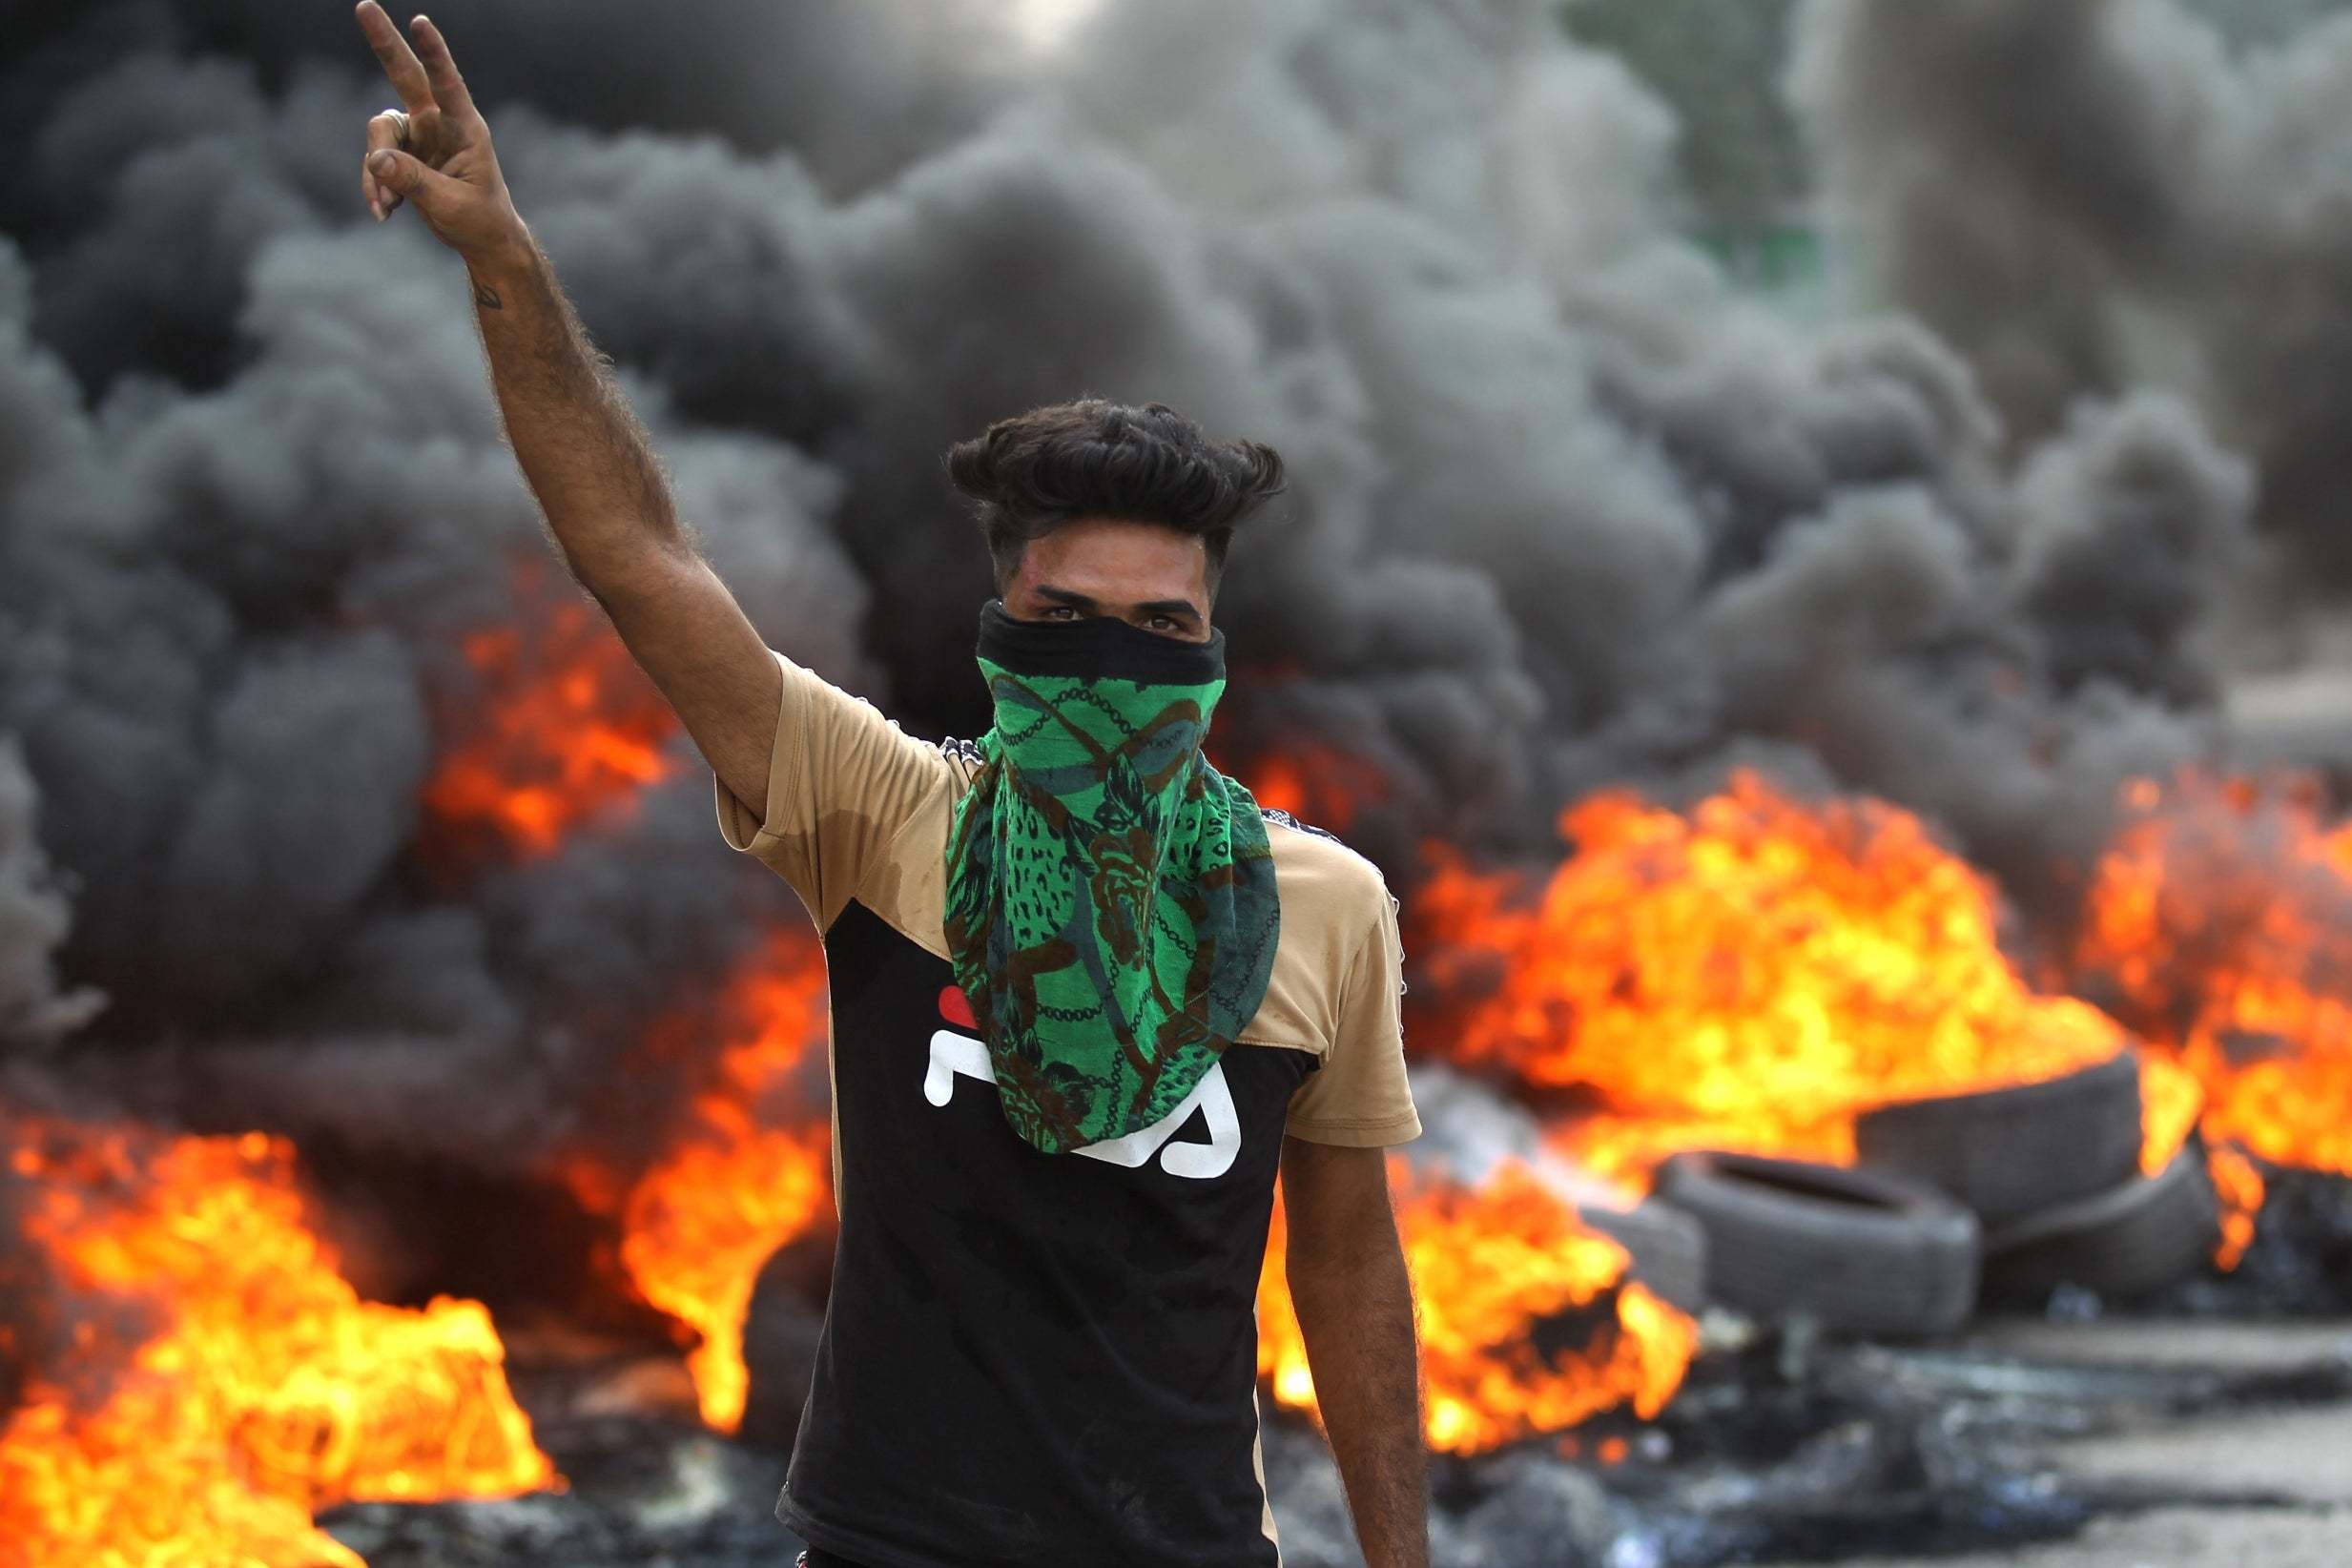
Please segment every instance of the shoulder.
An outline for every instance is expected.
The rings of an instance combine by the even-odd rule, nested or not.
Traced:
[[[1260,806],[1260,814],[1266,824],[1269,846],[1281,873],[1296,868],[1304,874],[1353,883],[1360,887],[1386,886],[1378,866],[1329,830],[1303,821],[1283,809]]]
[[[1311,932],[1329,934],[1331,945],[1343,951],[1398,907],[1378,866],[1328,830],[1303,822],[1283,810],[1261,807],[1274,863],[1286,944]]]
[[[892,836],[858,886],[856,897],[891,927],[940,959],[949,958],[942,924],[945,897],[943,856],[956,809],[982,762],[975,743],[952,737],[918,741],[909,738],[908,745],[923,753],[923,786],[902,823]]]

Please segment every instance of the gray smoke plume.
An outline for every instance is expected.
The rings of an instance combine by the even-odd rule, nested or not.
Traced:
[[[1024,56],[976,6],[667,7],[515,1],[436,12],[488,114],[515,196],[653,431],[688,518],[768,639],[934,736],[984,723],[970,650],[985,559],[939,468],[946,445],[1007,413],[1085,392],[1164,402],[1284,452],[1294,489],[1239,546],[1220,606],[1240,677],[1217,722],[1228,763],[1314,742],[1376,778],[1348,830],[1409,895],[1422,837],[1550,857],[1559,804],[1610,782],[1684,792],[1743,758],[1927,811],[2034,910],[2063,897],[2052,868],[2097,844],[2118,780],[2212,746],[2209,667],[2197,638],[2242,539],[2251,480],[2177,400],[2121,395],[2011,441],[1968,360],[1906,318],[1801,328],[1743,299],[1673,230],[1672,116],[1617,63],[1571,45],[1537,0],[1228,0],[1186,7],[1111,0],[1057,52]],[[404,212],[379,228],[356,193],[363,122],[388,94],[355,29],[253,5],[117,8],[49,28],[0,72],[0,125],[23,151],[0,216],[0,729],[21,739],[49,858],[79,880],[59,970],[113,1000],[56,1058],[164,1109],[510,1167],[562,1141],[649,1019],[710,990],[789,896],[714,842],[706,769],[678,735],[671,778],[538,859],[437,860],[420,790],[489,696],[459,650],[470,632],[545,627],[552,609],[517,567],[548,548],[496,424],[458,266]]]
[[[11,738],[0,737],[0,1054],[48,1049],[93,1018],[106,1004],[103,995],[91,988],[62,989],[54,971],[52,956],[70,927],[70,904],[35,837],[33,784],[18,745]]]
[[[1884,297],[1918,315],[1969,357],[2022,438],[2061,431],[2073,400],[2159,379],[2197,396],[2225,440],[2247,450],[2261,473],[2261,522],[2293,548],[2293,569],[2265,585],[2275,594],[2317,573],[2331,592],[2352,576],[2352,544],[2338,519],[2352,471],[2341,435],[2352,407],[2352,213],[2342,199],[2342,172],[2352,133],[2352,15],[2318,22],[2284,41],[2233,53],[2217,31],[2169,0],[1972,0],[1924,8],[1811,0],[1800,25],[1791,89],[1812,130],[1831,207]]]

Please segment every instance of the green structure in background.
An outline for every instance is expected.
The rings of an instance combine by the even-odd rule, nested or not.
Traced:
[[[2280,43],[2352,7],[2352,0],[2184,0],[2185,8],[2214,23],[2234,46],[2259,46]]]
[[[1817,290],[1826,279],[1825,245],[1817,229],[1804,217],[1798,214],[1772,224],[1736,227],[1728,224],[1702,226],[1688,237],[1716,258],[1735,283],[1764,292],[1802,294]]]
[[[1787,228],[1810,183],[1801,136],[1779,93],[1794,0],[1566,0],[1561,15],[1571,35],[1589,47],[1616,54],[1672,109],[1681,128],[1679,154],[1685,192],[1702,231],[1727,235],[1774,233]]]
[[[1806,204],[1809,177],[1800,133],[1781,96],[1779,84],[1795,0],[1566,0],[1561,15],[1570,34],[1588,47],[1614,53],[1673,110],[1681,128],[1678,150],[1688,238],[1717,258],[1733,283],[1801,318],[1818,318],[1827,310],[1827,273],[1824,243]]]
[[[1614,53],[1674,111],[1681,128],[1679,152],[1689,238],[1721,260],[1734,282],[1802,317],[1826,313],[1832,258],[1809,207],[1811,176],[1803,137],[1781,94],[1790,32],[1803,0],[1562,0],[1560,14],[1569,34],[1589,47]],[[2235,50],[2276,45],[2352,10],[2352,0],[2179,0],[2185,9],[2212,23]]]

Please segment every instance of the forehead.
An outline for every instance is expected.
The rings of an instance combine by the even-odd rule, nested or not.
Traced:
[[[1014,581],[1031,587],[1042,582],[1107,603],[1183,598],[1204,607],[1207,601],[1207,549],[1200,536],[1160,525],[1103,519],[1078,519],[1026,544]]]

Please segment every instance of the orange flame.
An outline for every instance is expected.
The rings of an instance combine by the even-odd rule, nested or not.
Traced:
[[[776,932],[732,988],[726,1017],[748,1020],[748,1033],[722,1052],[714,1083],[693,1100],[689,1129],[631,1187],[622,1202],[620,1261],[645,1299],[698,1331],[701,1339],[689,1363],[704,1420],[717,1430],[732,1433],[741,1421],[749,1380],[741,1351],[744,1319],[757,1274],[771,1252],[825,1216],[831,1193],[827,1124],[781,1124],[778,1104],[810,1047],[823,1039],[825,975],[821,951],[803,930]]]
[[[1511,877],[1475,872],[1442,846],[1430,851],[1434,872],[1414,901],[1415,922],[1432,934],[1423,964],[1439,990],[1474,998],[1447,1015],[1442,1032],[1460,1060],[1501,1065],[1534,1083],[1584,1089],[1599,1106],[1560,1132],[1567,1150],[1600,1174],[1639,1179],[1668,1152],[1701,1145],[1851,1163],[1855,1116],[1887,1102],[2052,1078],[2114,1055],[2125,1042],[2117,1024],[2082,1001],[2032,992],[1999,949],[1994,891],[1983,877],[1936,843],[1916,816],[1873,799],[1795,803],[1745,770],[1722,793],[1680,813],[1613,791],[1567,808],[1559,826],[1577,849],[1533,895]]]
[[[2144,1054],[2140,1072],[2143,1110],[2144,1138],[2141,1161],[2142,1175],[2152,1177],[2165,1170],[2196,1129],[2204,1104],[2203,1091],[2196,1077],[2169,1058]]]
[[[1559,1432],[1603,1411],[1629,1405],[1644,1418],[1657,1414],[1677,1391],[1697,1344],[1693,1320],[1623,1278],[1628,1259],[1619,1243],[1582,1228],[1572,1209],[1521,1166],[1506,1165],[1476,1189],[1439,1178],[1417,1182],[1401,1157],[1390,1156],[1390,1171],[1408,1266],[1414,1282],[1416,1325],[1427,1389],[1426,1434],[1433,1448],[1459,1454],[1479,1453],[1526,1436]],[[1280,1404],[1314,1412],[1313,1383],[1282,1264],[1287,1225],[1277,1202],[1259,1291],[1260,1370]],[[1610,1314],[1579,1355],[1546,1354],[1534,1330],[1555,1315],[1596,1304],[1614,1288]]]
[[[504,1496],[562,1485],[505,1384],[501,1342],[480,1304],[438,1297],[421,1311],[361,1302],[337,1272],[334,1253],[304,1226],[289,1144],[273,1137],[175,1138],[134,1128],[94,1128],[44,1119],[18,1122],[10,1168],[31,1186],[21,1232],[43,1255],[34,1296],[73,1320],[57,1326],[55,1353],[0,1341],[31,1363],[21,1403],[0,1432],[0,1537],[33,1562],[90,1568],[188,1568],[229,1562],[364,1567],[358,1557],[310,1524],[313,1513],[344,1501]]]
[[[2352,824],[2322,827],[2315,793],[2303,779],[2223,780],[2186,771],[2166,786],[2139,779],[2125,791],[2126,821],[2094,873],[2076,960],[2079,982],[2113,989],[2117,1012],[2155,1042],[2171,1050],[2204,1087],[2204,1133],[2217,1147],[2232,1139],[2272,1163],[2352,1175]],[[2217,1178],[2243,1192],[2251,1166]]]
[[[1256,758],[1246,771],[1250,793],[1263,805],[1288,812],[1303,821],[1336,832],[1347,832],[1362,806],[1386,799],[1389,792],[1388,780],[1373,764],[1346,751],[1317,742],[1308,742]]]
[[[675,729],[675,716],[596,609],[575,597],[558,598],[537,586],[545,569],[536,561],[521,570],[524,602],[545,604],[541,618],[526,632],[512,628],[486,629],[464,639],[462,650],[482,689],[464,712],[462,737],[444,753],[423,791],[423,802],[444,835],[485,836],[523,856],[548,855],[577,823],[631,805],[639,793],[668,776],[675,765],[661,749]]]
[[[2210,1147],[2208,1164],[2221,1208],[2221,1237],[2213,1255],[2216,1266],[2225,1271],[2235,1269],[2253,1241],[2256,1222],[2266,1197],[2266,1184],[2260,1172],[2241,1150],[2231,1145],[2218,1144]]]
[[[620,1257],[642,1295],[700,1331],[702,1343],[690,1361],[704,1416],[717,1430],[736,1429],[747,1391],[740,1332],[753,1282],[769,1253],[822,1219],[830,1193],[827,1130],[822,1122],[795,1130],[770,1113],[823,1031],[821,952],[796,928],[778,931],[732,991],[727,1016],[752,1020],[747,1038],[724,1051],[716,1083],[695,1099],[691,1129],[620,1199],[625,1233]],[[1512,1336],[1542,1315],[1593,1301],[1618,1283],[1626,1262],[1618,1244],[1581,1229],[1570,1210],[1527,1178],[1507,1176],[1474,1198],[1435,1186],[1400,1214],[1408,1255],[1422,1282],[1420,1310],[1434,1366],[1456,1369],[1432,1404],[1432,1441],[1462,1450],[1493,1446],[1517,1431],[1557,1430],[1597,1411],[1629,1403],[1652,1414],[1677,1388],[1695,1335],[1688,1320],[1634,1285],[1618,1290],[1614,1327],[1595,1340],[1592,1365],[1549,1362]],[[1278,1397],[1311,1408],[1311,1386],[1280,1269],[1281,1218],[1278,1205],[1261,1290],[1261,1370],[1274,1379]],[[1520,1258],[1524,1280],[1501,1289],[1487,1270],[1507,1256]],[[590,1164],[569,1172],[585,1195],[607,1177]],[[1483,1246],[1488,1262],[1475,1264],[1468,1252]]]

